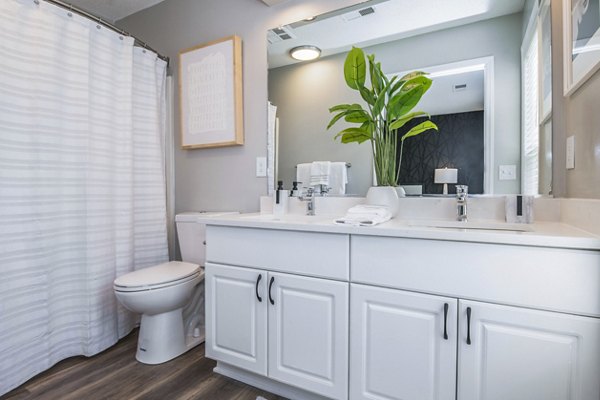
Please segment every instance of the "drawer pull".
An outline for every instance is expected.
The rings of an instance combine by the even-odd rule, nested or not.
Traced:
[[[471,308],[469,307],[468,306],[466,311],[467,315],[467,337],[466,341],[467,345],[471,345]]]
[[[275,304],[274,299],[272,297],[271,292],[272,286],[274,282],[275,278],[273,277],[271,277],[271,281],[270,279],[268,294],[270,303],[273,305]]]
[[[446,303],[444,305],[444,334],[443,336],[445,340],[448,340],[447,325],[447,319],[449,307],[449,305],[450,304]]]
[[[259,294],[259,284],[262,278],[262,274],[259,274],[258,278],[257,278],[255,290],[256,292],[256,296],[259,302],[262,302],[262,299],[260,295]]]

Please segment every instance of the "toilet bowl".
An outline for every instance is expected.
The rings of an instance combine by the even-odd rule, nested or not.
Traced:
[[[193,310],[194,314],[189,323],[184,324],[183,309],[188,310],[196,304],[202,306],[204,302],[197,299],[203,299],[204,261],[205,226],[199,218],[229,213],[195,213],[183,213],[176,216],[178,235],[183,261],[173,261],[135,271],[118,277],[114,282],[114,290],[116,298],[127,309],[136,313],[142,314],[139,333],[136,360],[146,364],[160,364],[175,358],[203,341],[203,309]],[[191,328],[192,333],[186,331],[187,327]],[[198,324],[199,319],[202,323]]]
[[[120,303],[130,311],[142,314],[136,357],[138,361],[148,364],[159,364],[175,358],[189,349],[183,329],[182,309],[189,301],[195,288],[204,278],[204,273],[197,264],[173,261],[133,272],[117,278],[114,283],[115,294]]]

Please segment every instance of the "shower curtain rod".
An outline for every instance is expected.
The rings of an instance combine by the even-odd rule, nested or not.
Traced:
[[[144,42],[122,29],[100,18],[66,2],[59,0],[41,0],[55,5],[88,18],[122,35],[134,38],[134,43],[139,46],[156,53],[158,57],[169,64],[169,57],[164,56],[159,53],[151,47]],[[38,5],[40,0],[32,0]]]

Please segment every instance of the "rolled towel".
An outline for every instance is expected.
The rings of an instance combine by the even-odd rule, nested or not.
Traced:
[[[392,214],[388,207],[384,206],[368,205],[358,205],[349,209],[345,217],[334,220],[335,224],[344,224],[356,226],[373,226],[387,221],[392,218]]]

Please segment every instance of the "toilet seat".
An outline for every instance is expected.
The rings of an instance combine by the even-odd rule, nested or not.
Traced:
[[[161,264],[153,267],[145,268],[124,275],[118,278],[114,282],[114,290],[121,292],[134,292],[154,290],[181,284],[186,282],[203,276],[204,274],[201,270],[199,265],[191,263],[175,261]]]

